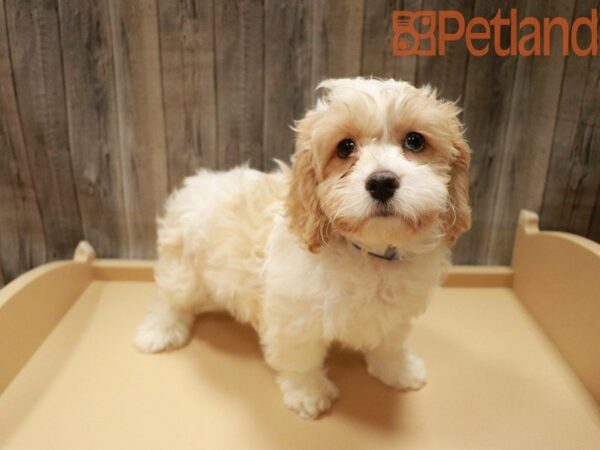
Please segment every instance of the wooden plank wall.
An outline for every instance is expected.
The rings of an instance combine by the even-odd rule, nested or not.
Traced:
[[[223,170],[247,160],[255,168],[271,170],[273,157],[287,160],[293,148],[293,134],[289,127],[314,101],[316,83],[327,77],[368,75],[401,78],[418,84],[431,83],[446,97],[459,100],[474,153],[471,181],[474,214],[473,229],[457,245],[454,258],[457,263],[508,264],[518,209],[528,207],[541,213],[542,227],[569,231],[600,240],[600,58],[569,56],[528,57],[469,56],[463,42],[451,43],[446,57],[392,57],[392,10],[436,9],[440,3],[432,0],[235,0],[0,0],[0,285],[34,266],[53,259],[69,258],[79,239],[89,239],[102,257],[154,257],[155,220],[169,191],[200,166]],[[499,8],[505,17],[514,6],[521,15],[579,17],[600,6],[599,0],[514,0],[507,2],[487,0],[454,0],[443,3],[446,9],[459,9],[467,19],[474,16],[492,17]],[[554,46],[560,48],[560,35],[552,34]],[[591,37],[580,34],[582,46]],[[500,37],[506,46],[507,32]]]

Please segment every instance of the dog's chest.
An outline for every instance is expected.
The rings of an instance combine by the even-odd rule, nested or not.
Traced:
[[[447,251],[442,247],[409,260],[387,262],[361,253],[353,247],[343,243],[333,244],[316,254],[303,250],[283,225],[276,227],[271,239],[264,271],[267,295],[263,306],[267,319],[287,323],[305,323],[307,329],[312,330],[318,329],[326,340],[339,341],[348,346],[359,349],[367,349],[378,345],[383,337],[401,324],[406,323],[425,310],[429,297],[437,285],[448,261]]]
[[[403,263],[385,263],[372,264],[368,263],[347,271],[335,277],[329,277],[329,286],[322,300],[323,312],[323,332],[328,339],[337,340],[351,347],[360,349],[371,348],[379,343],[384,336],[401,323],[406,323],[424,311],[430,291],[435,287],[435,283],[424,274],[412,273],[417,269]]]

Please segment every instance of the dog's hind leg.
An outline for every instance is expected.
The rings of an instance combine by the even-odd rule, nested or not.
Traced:
[[[177,348],[186,343],[190,334],[190,329],[194,321],[195,315],[209,309],[206,304],[208,300],[206,290],[194,271],[193,266],[189,261],[160,259],[156,266],[155,277],[158,291],[149,311],[138,327],[133,341],[138,350],[145,353],[152,353]]]
[[[177,348],[183,345],[188,340],[191,326],[194,320],[194,312],[181,311],[174,308],[166,301],[157,298],[153,303],[150,310],[139,325],[134,338],[134,344],[139,351],[146,353],[152,353]]]

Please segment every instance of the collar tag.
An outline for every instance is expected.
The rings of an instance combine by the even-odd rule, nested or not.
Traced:
[[[353,242],[352,243],[353,246],[360,251],[366,253],[371,256],[382,259],[388,261],[399,261],[401,258],[397,251],[396,247],[392,246],[388,246],[383,254],[374,253],[366,250],[361,247]]]

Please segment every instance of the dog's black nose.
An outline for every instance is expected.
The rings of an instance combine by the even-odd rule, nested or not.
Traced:
[[[373,198],[382,202],[385,202],[391,198],[400,185],[400,180],[397,175],[390,171],[379,171],[373,173],[367,178],[365,187]]]

